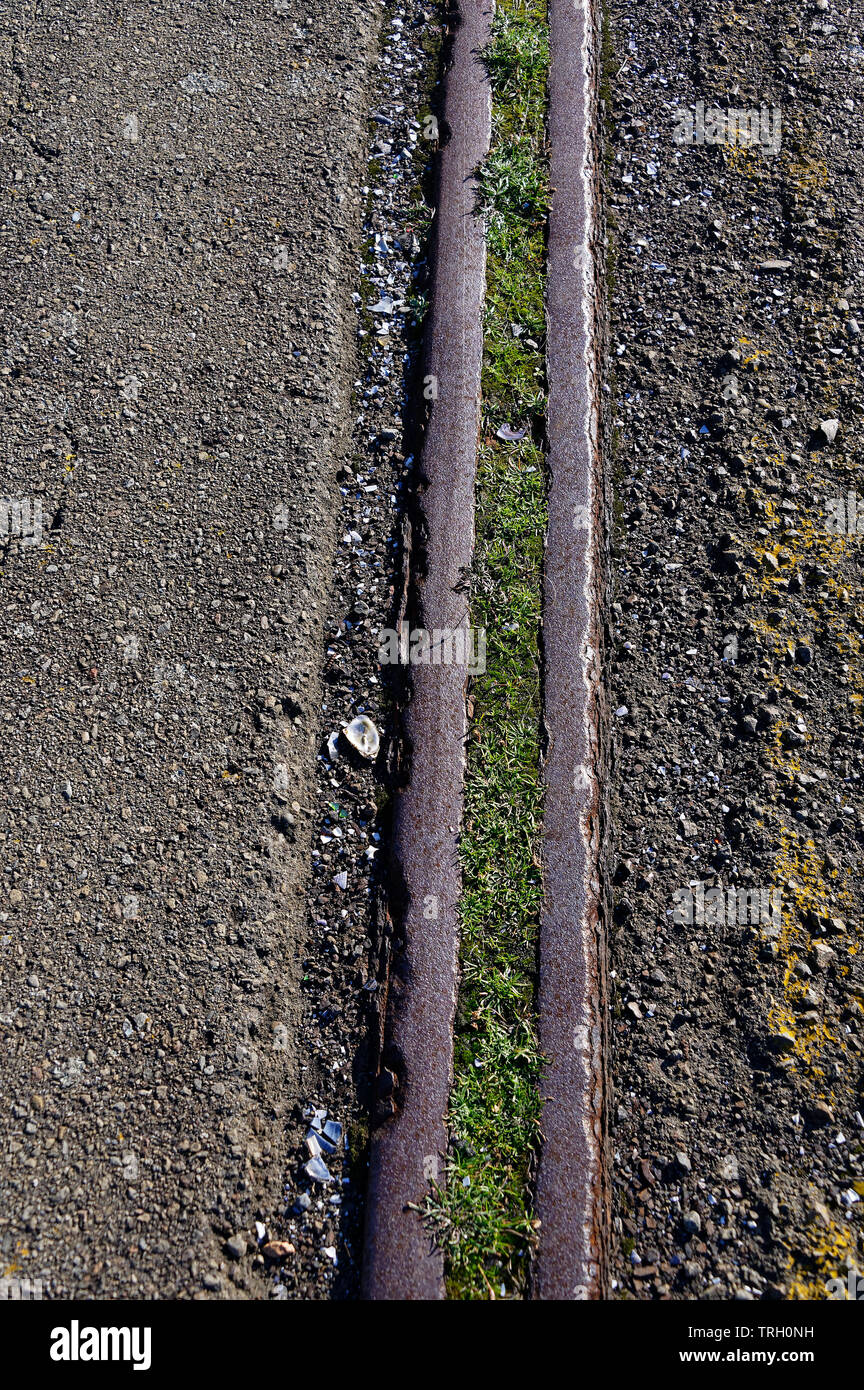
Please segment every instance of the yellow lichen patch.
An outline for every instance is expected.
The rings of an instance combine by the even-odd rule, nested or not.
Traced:
[[[827,187],[828,183],[828,168],[825,159],[820,156],[813,156],[801,153],[799,158],[790,158],[787,165],[787,171],[794,186],[801,192],[815,193]]]
[[[760,619],[753,623],[754,629],[767,639],[777,656],[783,657],[792,631],[826,646],[833,645],[849,664],[848,680],[855,693],[864,694],[864,676],[861,665],[861,640],[851,626],[864,620],[864,604],[855,601],[847,586],[835,577],[835,572],[846,558],[859,550],[861,537],[831,534],[815,515],[796,515],[795,527],[777,540],[765,540],[754,547],[754,557],[759,562],[753,586],[762,597],[785,592],[788,579],[805,565],[820,567],[826,571],[819,587],[824,591],[816,602],[807,606],[805,612],[810,628],[806,633],[787,614],[778,628]],[[771,498],[762,503],[766,527],[779,524],[777,506]],[[812,497],[819,486],[817,479],[807,476],[807,495]]]
[[[752,347],[752,341],[744,337],[739,337],[737,341],[740,348],[745,351],[742,357],[741,366],[754,372],[758,371],[762,360],[771,357],[771,352],[767,349],[754,349],[750,351],[746,350]]]
[[[756,567],[745,580],[750,593],[768,604],[767,616],[751,619],[751,629],[777,662],[789,667],[800,643],[841,657],[849,707],[856,713],[864,702],[864,674],[861,661],[862,594],[857,568],[848,561],[858,558],[860,536],[835,534],[828,527],[828,501],[842,491],[817,473],[823,462],[817,453],[802,470],[803,459],[795,458],[799,487],[793,496],[799,510],[784,515],[777,498],[754,488],[748,495],[762,519],[756,543],[748,548]],[[853,954],[859,947],[851,917],[856,907],[850,870],[828,869],[824,856],[804,830],[790,823],[782,806],[775,804],[762,826],[778,844],[772,871],[772,887],[780,888],[782,905],[780,932],[773,946],[783,970],[781,997],[769,1000],[768,1025],[773,1036],[786,1039],[790,1066],[805,1069],[809,1081],[818,1091],[825,1075],[823,1060],[828,1052],[832,1060],[847,1051],[844,1029],[828,1027],[822,1018],[817,997],[808,1000],[809,981],[795,970],[812,948],[816,923],[839,917],[847,924],[846,948]],[[788,791],[807,765],[813,735],[803,716],[798,725],[806,741],[793,750],[784,746],[785,727],[780,722],[772,728],[764,746],[766,761]],[[783,472],[790,462],[768,440],[756,435],[750,442],[749,465],[768,464]],[[795,576],[808,577],[817,569],[816,584],[803,590],[805,604],[799,616],[789,609],[789,581]],[[763,679],[777,690],[796,696],[794,666],[787,676],[763,670]],[[757,371],[767,351],[744,338],[738,340],[752,371]],[[814,319],[822,306],[813,304]]]
[[[799,110],[793,119],[791,129],[787,126],[784,132],[784,143],[781,157],[784,175],[789,182],[800,194],[813,197],[828,188],[830,197],[829,173],[826,159],[822,151],[819,133],[806,128],[803,114]],[[833,212],[833,199],[830,206]]]
[[[832,1297],[828,1288],[829,1280],[842,1279],[841,1266],[855,1257],[855,1243],[852,1232],[848,1227],[840,1226],[829,1218],[823,1229],[814,1229],[818,1218],[814,1218],[812,1242],[808,1242],[808,1249],[805,1257],[790,1257],[789,1268],[792,1274],[787,1297],[792,1301],[824,1301]]]
[[[20,1259],[26,1259],[29,1255],[29,1251],[24,1242],[20,1239],[16,1241],[15,1251],[10,1261],[3,1270],[2,1278],[7,1279],[13,1278],[20,1274],[22,1270]]]
[[[727,141],[722,147],[724,162],[729,170],[734,172],[739,176],[758,181],[764,176],[764,165],[765,155],[759,145],[750,146],[736,142],[731,143]]]
[[[808,981],[795,975],[795,967],[810,951],[813,938],[805,923],[817,918],[826,920],[849,912],[854,904],[851,877],[845,870],[842,881],[837,871],[826,875],[822,857],[814,842],[780,821],[774,828],[780,843],[773,865],[772,882],[780,888],[782,897],[781,930],[775,947],[784,967],[782,1000],[771,1000],[768,1013],[769,1028],[776,1036],[785,1035],[793,1040],[795,1061],[807,1068],[814,1082],[822,1078],[821,1057],[826,1046],[830,1046],[833,1055],[846,1050],[843,1038],[821,1021],[807,1019],[806,1014],[816,1011],[806,1008]]]

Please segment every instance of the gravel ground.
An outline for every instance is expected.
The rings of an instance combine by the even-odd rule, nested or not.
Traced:
[[[320,824],[314,766],[320,734],[322,631],[340,527],[338,473],[346,451],[356,326],[350,297],[360,233],[367,79],[382,8],[285,0],[118,7],[76,3],[22,7],[2,60],[3,399],[6,494],[33,529],[42,507],[41,543],[17,540],[14,508],[3,539],[0,629],[9,658],[1,674],[7,774],[0,788],[4,880],[0,905],[0,1090],[3,1114],[0,1237],[3,1271],[43,1279],[48,1297],[266,1297],[262,1257],[243,1253],[279,1228],[293,1155],[292,1116],[314,1089],[302,1071],[309,1018],[300,999],[309,851]]]
[[[395,748],[394,703],[401,695],[400,671],[379,663],[379,633],[394,627],[403,598],[402,530],[414,463],[413,439],[423,387],[417,380],[422,298],[426,286],[425,233],[430,213],[421,191],[434,143],[433,103],[439,18],[420,3],[390,6],[383,22],[380,55],[372,88],[361,261],[351,268],[357,327],[353,446],[339,475],[342,501],[332,595],[324,624],[324,695],[320,707],[309,913],[303,980],[301,1091],[304,1102],[294,1112],[295,1164],[288,1166],[284,1234],[298,1255],[285,1263],[279,1279],[285,1298],[357,1297],[360,1274],[371,1078],[376,1068],[378,954],[386,922],[386,851]],[[382,745],[377,759],[364,758],[350,747],[341,730],[360,716],[373,721]],[[327,1177],[308,1166],[321,1142],[314,1129],[325,1114],[341,1126],[344,1141],[322,1156]]]
[[[613,379],[611,396],[618,503],[614,648],[616,895],[614,1041],[615,1297],[825,1299],[825,1281],[862,1262],[862,996],[860,907],[862,724],[860,540],[829,530],[832,502],[856,490],[860,470],[862,258],[864,11],[830,0],[802,6],[746,3],[730,9],[612,0],[607,102]],[[680,112],[700,103],[723,110],[767,107],[759,145],[675,144]],[[736,892],[758,888],[780,896],[754,923]]]

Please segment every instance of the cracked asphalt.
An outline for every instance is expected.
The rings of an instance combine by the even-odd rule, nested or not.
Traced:
[[[44,1282],[48,1298],[259,1297],[268,1294],[264,1274],[225,1249],[233,1235],[270,1220],[282,1205],[284,1117],[300,1101],[296,1032],[320,674],[320,631],[333,554],[356,328],[350,294],[361,212],[365,88],[381,10],[365,0],[351,7],[293,0],[124,5],[72,3],[22,6],[0,43],[2,225],[2,372],[5,497],[20,503],[24,534],[1,537],[0,628],[6,657],[0,676],[5,775],[0,786],[0,1109],[0,1267]]]

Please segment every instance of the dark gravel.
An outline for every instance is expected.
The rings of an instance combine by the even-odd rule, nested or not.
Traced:
[[[437,66],[438,17],[417,3],[390,7],[383,22],[380,56],[371,97],[362,256],[356,267],[357,356],[353,448],[339,476],[342,501],[333,589],[325,622],[324,696],[319,717],[318,769],[307,947],[303,963],[303,1108],[295,1112],[296,1163],[288,1171],[286,1236],[297,1248],[298,1260],[285,1264],[280,1280],[290,1298],[357,1297],[361,1262],[371,1077],[377,1065],[378,956],[385,919],[387,842],[395,750],[394,703],[401,695],[400,672],[379,663],[379,633],[394,628],[403,593],[402,527],[414,469],[413,443],[423,393],[418,373],[420,300],[426,288],[425,232],[430,215],[422,190],[435,142],[431,140]],[[331,1181],[319,1182],[309,1177],[308,1110],[318,1108],[345,1126],[345,1144],[325,1160]],[[360,715],[372,720],[381,738],[381,752],[372,762],[349,747],[341,730]],[[371,310],[390,303],[393,312]]]
[[[862,313],[862,12],[844,5],[737,5],[736,11],[613,0],[607,109],[613,378],[611,398],[619,513],[616,530],[613,699],[617,740],[614,981],[615,1296],[634,1298],[826,1298],[825,1281],[862,1262],[862,1001],[860,893],[862,828],[861,542],[828,533],[829,502],[854,487],[860,467],[861,381],[857,325]],[[783,126],[779,152],[674,144],[675,108],[780,108]],[[782,910],[778,920],[675,921],[675,894],[695,885],[780,891]]]

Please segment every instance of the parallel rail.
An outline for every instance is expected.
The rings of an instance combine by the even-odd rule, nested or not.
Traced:
[[[597,234],[596,79],[599,58],[595,0],[550,0],[550,208],[547,271],[548,468],[550,477],[544,585],[544,714],[547,737],[543,834],[544,900],[540,926],[539,1045],[548,1062],[543,1077],[542,1143],[536,1199],[541,1226],[534,1276],[534,1296],[544,1299],[600,1298],[606,1287],[607,1190],[604,1156],[605,1056],[605,953],[599,907],[600,803],[600,636],[602,496],[600,441],[598,321],[595,243]]]
[[[595,242],[597,233],[596,84],[598,45],[595,0],[550,0],[550,170],[552,190],[548,251],[547,320],[549,498],[543,601],[545,730],[544,901],[540,926],[539,1027],[544,1057],[542,1139],[536,1199],[541,1225],[531,1293],[538,1299],[603,1298],[606,1288],[608,1200],[604,1151],[605,1064],[604,945],[599,906],[601,705],[599,668],[602,506]],[[464,666],[417,666],[405,724],[411,752],[410,780],[397,800],[394,830],[395,867],[403,898],[384,1004],[378,1108],[371,1144],[363,1291],[371,1299],[443,1299],[443,1259],[417,1215],[433,1181],[441,1182],[447,1145],[446,1115],[453,1070],[453,1026],[458,978],[459,861],[466,727]],[[422,555],[413,557],[425,629],[468,626],[465,580],[472,562],[486,246],[477,212],[476,172],[490,146],[490,86],[479,55],[491,36],[492,0],[462,0],[444,97],[449,139],[442,149],[427,370],[438,382],[422,455]]]
[[[401,940],[390,967],[383,1021],[384,1041],[379,1078],[378,1115],[371,1142],[363,1289],[367,1298],[443,1299],[443,1260],[410,1207],[423,1204],[431,1181],[442,1181],[447,1139],[445,1119],[453,1073],[453,1032],[458,972],[460,871],[457,844],[462,820],[466,735],[466,666],[453,664],[415,666],[404,731],[409,745],[410,780],[397,798],[394,822],[394,868],[402,887],[401,919],[395,925]],[[480,55],[491,35],[491,0],[463,0],[445,87],[444,116],[447,137],[440,158],[431,301],[425,372],[436,384],[421,460],[420,524],[414,535],[412,565],[419,593],[418,625],[428,631],[468,629],[467,579],[471,569],[474,539],[474,496],[479,428],[485,282],[485,239],[477,208],[476,173],[490,148],[491,88]]]

